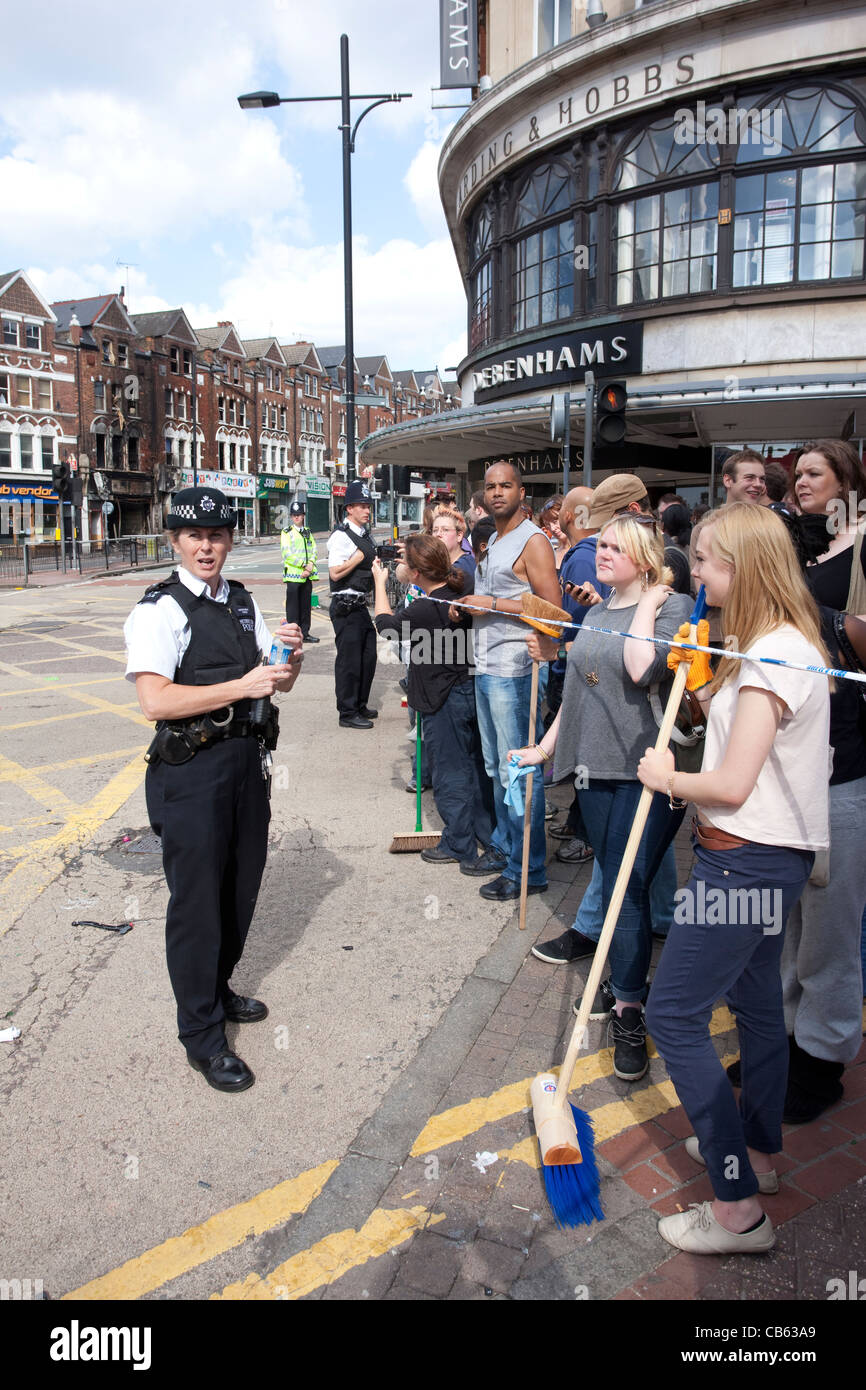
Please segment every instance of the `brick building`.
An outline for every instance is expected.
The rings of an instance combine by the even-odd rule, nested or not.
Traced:
[[[70,359],[75,381],[61,389],[66,408],[76,415],[76,435],[84,500],[81,517],[81,540],[97,539],[103,535],[103,502],[113,504],[104,529],[113,536],[150,532],[153,524],[154,490],[152,440],[143,422],[152,412],[152,382],[145,354],[138,348],[136,327],[126,309],[122,293],[58,301],[51,306],[56,319],[55,346]]]
[[[248,365],[246,350],[235,327],[230,322],[222,321],[215,326],[196,330],[199,347],[198,359],[202,364],[202,374],[211,386],[199,401],[200,420],[204,434],[204,459],[200,463],[200,481],[218,487],[232,497],[237,508],[239,533],[251,536],[257,534],[256,501],[256,377]],[[192,475],[185,469],[181,476],[181,486],[191,485]]]

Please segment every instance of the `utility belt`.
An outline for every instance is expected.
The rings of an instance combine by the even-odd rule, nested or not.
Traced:
[[[359,611],[367,608],[367,596],[360,594],[350,593],[343,591],[338,591],[331,594],[329,611],[331,615],[340,617],[345,616],[354,611]]]
[[[144,756],[146,761],[153,767],[160,761],[172,766],[188,762],[203,749],[230,738],[255,738],[269,751],[276,748],[279,735],[279,717],[277,707],[268,699],[264,717],[260,722],[254,722],[248,717],[237,717],[231,705],[185,720],[162,721],[158,726],[154,737]]]

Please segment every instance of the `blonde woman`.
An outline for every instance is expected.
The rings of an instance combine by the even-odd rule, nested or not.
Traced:
[[[463,548],[462,541],[466,533],[466,526],[463,517],[456,509],[440,504],[435,511],[432,523],[432,535],[443,542],[448,550],[450,560],[453,566],[464,573],[469,581],[465,592],[471,591],[476,566],[471,551],[468,555]]]
[[[779,1150],[789,1056],[779,972],[786,920],[809,878],[815,851],[828,845],[828,792],[829,684],[825,677],[780,666],[723,658],[715,676],[704,688],[710,711],[702,772],[675,772],[673,755],[648,748],[637,769],[643,785],[697,807],[694,872],[681,898],[655,977],[647,1009],[647,1024],[696,1133],[685,1145],[693,1158],[707,1167],[716,1199],[661,1220],[659,1232],[673,1246],[695,1253],[758,1253],[771,1249],[776,1237],[757,1195],[779,1190],[771,1156]],[[694,575],[711,604],[721,608],[723,632],[735,635],[737,649],[755,656],[777,657],[815,666],[827,666],[816,607],[808,592],[784,524],[773,513],[748,503],[734,503],[711,515],[699,534]],[[723,997],[736,1015],[740,1043],[742,1090],[738,1107],[709,1034],[710,1014]]]
[[[670,590],[660,530],[653,518],[632,514],[616,517],[600,531],[596,556],[596,577],[614,591],[591,610],[568,652],[562,705],[553,724],[535,748],[521,751],[521,765],[545,762],[555,753],[554,780],[576,775],[579,803],[589,839],[602,872],[602,907],[607,910],[641,792],[636,769],[646,744],[655,741],[657,730],[648,697],[648,687],[669,677],[664,648],[594,632],[593,628],[611,628],[641,636],[671,639],[692,611],[692,600]],[[610,993],[594,1003],[592,1017],[607,1017],[610,1010],[615,1072],[622,1080],[638,1081],[647,1071],[646,1031],[642,1011],[652,947],[648,888],[682,820],[685,807],[674,810],[666,795],[657,795],[653,801],[610,951]]]

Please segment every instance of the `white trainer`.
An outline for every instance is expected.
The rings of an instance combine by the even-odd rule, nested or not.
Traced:
[[[768,1172],[756,1173],[760,1193],[766,1195],[776,1194],[779,1190],[779,1179],[774,1169]],[[690,1157],[703,1166],[707,1166],[701,1153],[697,1136],[691,1135],[685,1141],[685,1148]]]
[[[689,1210],[662,1218],[658,1224],[659,1234],[674,1247],[690,1253],[707,1254],[763,1253],[774,1247],[776,1237],[770,1219],[765,1213],[759,1225],[753,1230],[740,1234],[729,1231],[718,1222],[713,1215],[711,1201],[698,1204],[691,1204]]]

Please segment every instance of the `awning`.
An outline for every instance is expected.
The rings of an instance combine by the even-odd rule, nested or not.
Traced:
[[[790,441],[841,436],[848,417],[866,399],[866,376],[853,374],[742,378],[732,375],[724,379],[692,379],[646,383],[638,377],[628,381],[627,434],[619,468],[626,464],[628,444],[649,446],[660,455],[670,450],[667,468],[678,473],[705,472],[706,449],[711,444],[736,445],[749,441]],[[358,447],[365,464],[403,463],[415,468],[466,474],[470,461],[481,458],[558,451],[549,441],[550,392],[542,396],[466,407],[379,430],[365,438]],[[572,455],[581,451],[584,431],[583,390],[578,386],[571,394],[570,408]],[[606,469],[599,459],[600,474]]]

